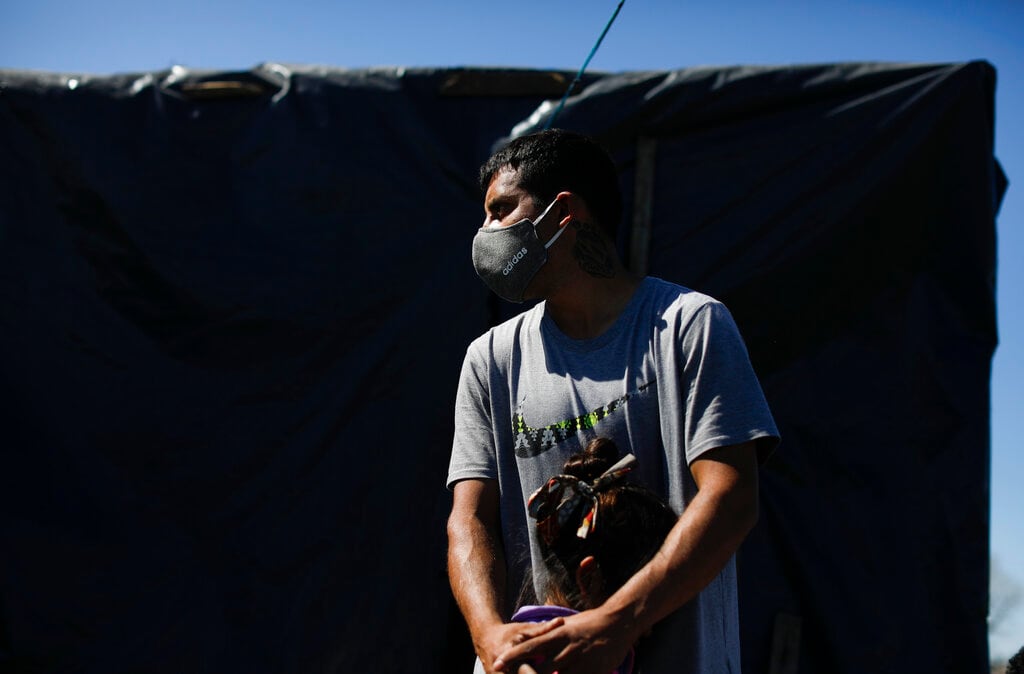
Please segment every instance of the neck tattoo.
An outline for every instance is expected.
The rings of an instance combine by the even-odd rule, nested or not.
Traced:
[[[613,259],[606,246],[604,241],[592,223],[574,221],[573,223],[577,231],[576,241],[573,250],[573,254],[582,270],[594,277],[603,278],[612,278],[615,274]]]

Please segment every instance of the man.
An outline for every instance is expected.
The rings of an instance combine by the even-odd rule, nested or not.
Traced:
[[[580,135],[554,129],[511,141],[480,169],[486,220],[473,241],[473,260],[478,273],[496,293],[512,301],[544,300],[472,342],[463,365],[456,407],[456,428],[448,483],[454,494],[449,525],[449,574],[455,597],[466,619],[477,654],[486,671],[514,671],[524,662],[541,672],[603,674],[613,670],[637,641],[641,672],[739,672],[739,654],[734,553],[757,519],[758,453],[770,450],[779,436],[735,326],[724,306],[705,295],[652,278],[639,279],[624,269],[613,244],[622,206],[614,163],[598,144]],[[637,480],[665,496],[680,517],[656,557],[599,607],[540,625],[506,623],[517,594],[531,574],[541,574],[535,536],[526,514],[526,498],[561,467],[567,457],[598,435],[608,437],[638,457]]]

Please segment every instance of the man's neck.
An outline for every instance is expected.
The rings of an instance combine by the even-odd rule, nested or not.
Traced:
[[[573,339],[590,339],[601,335],[614,324],[633,296],[640,284],[640,279],[619,266],[614,275],[608,278],[598,278],[582,275],[577,277],[547,298],[546,313],[565,335]]]

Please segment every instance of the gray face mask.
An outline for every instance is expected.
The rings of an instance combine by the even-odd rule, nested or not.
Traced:
[[[547,250],[565,230],[566,226],[560,227],[547,243],[541,244],[536,229],[557,201],[556,199],[533,221],[525,219],[508,226],[482,226],[473,239],[472,256],[474,267],[477,273],[490,289],[505,300],[518,303],[523,301],[523,296],[529,283],[547,260]]]

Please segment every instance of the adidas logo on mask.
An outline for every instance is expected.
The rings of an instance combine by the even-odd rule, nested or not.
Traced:
[[[503,275],[508,276],[515,266],[528,252],[526,247],[524,247],[519,251],[511,258],[509,262],[503,270]]]

